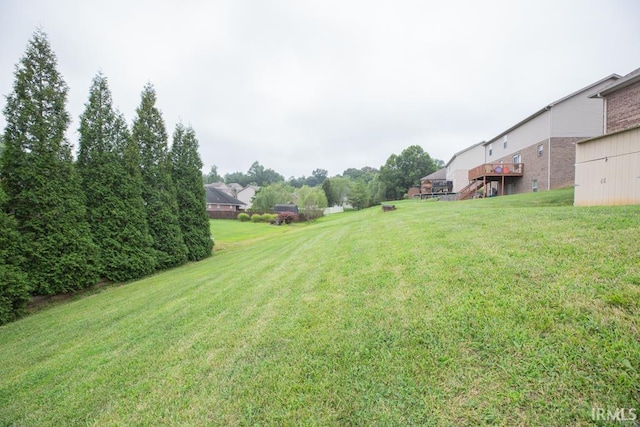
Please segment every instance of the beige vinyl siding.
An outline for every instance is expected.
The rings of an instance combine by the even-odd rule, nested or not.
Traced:
[[[550,111],[545,111],[530,120],[511,130],[506,134],[508,143],[507,148],[503,148],[503,134],[495,138],[491,141],[485,144],[485,154],[486,162],[488,163],[507,156],[511,156],[520,152],[534,143],[547,139],[549,136],[550,125],[549,124]],[[493,155],[489,157],[489,146],[493,143]]]
[[[479,165],[484,163],[484,147],[481,145],[477,145],[472,147],[465,151],[458,153],[454,159],[453,158],[447,167],[447,174],[446,179],[453,182],[453,192],[458,192],[467,185],[469,184],[468,175],[469,170]]]
[[[640,204],[640,127],[635,128],[593,139],[577,144],[576,153],[576,182],[574,204],[578,206]]]
[[[551,130],[553,137],[594,137],[604,134],[603,125],[603,101],[600,99],[591,99],[586,96],[576,96],[554,106],[553,113]]]

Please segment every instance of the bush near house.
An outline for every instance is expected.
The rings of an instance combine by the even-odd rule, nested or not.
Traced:
[[[270,214],[266,213],[262,215],[263,221],[267,223],[273,223],[277,220],[278,216],[277,214]]]
[[[255,223],[262,222],[263,220],[263,216],[259,214],[255,214],[251,216],[251,221]]]
[[[279,225],[283,223],[288,224],[299,221],[299,215],[291,212],[282,212],[278,214],[277,219],[277,224],[280,224]]]
[[[240,213],[239,215],[238,213],[237,219],[242,222],[247,222],[252,218],[246,213]]]

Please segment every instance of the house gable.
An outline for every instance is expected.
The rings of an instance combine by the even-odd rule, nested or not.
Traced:
[[[235,211],[243,209],[246,205],[245,203],[227,194],[227,193],[216,187],[211,185],[205,185],[206,200],[207,210],[231,210]]]

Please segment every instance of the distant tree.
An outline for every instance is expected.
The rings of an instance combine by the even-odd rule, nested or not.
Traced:
[[[310,187],[314,187],[322,185],[327,178],[328,174],[327,170],[321,169],[315,169],[312,173],[312,175],[307,177],[304,175],[298,178],[292,177],[287,181],[290,185],[296,188],[300,188],[305,185]]]
[[[309,187],[315,187],[321,185],[319,179],[312,175],[308,177],[303,177],[301,178],[303,185],[305,185]]]
[[[208,174],[203,174],[203,180],[204,184],[208,184],[218,182],[224,182],[224,178],[222,177],[218,174],[218,170],[216,165],[212,165],[210,170]]]
[[[381,169],[379,178],[386,188],[386,196],[387,200],[394,200],[401,199],[411,186],[419,185],[420,178],[437,170],[437,166],[431,157],[419,145],[413,145],[403,150],[400,155],[392,154]]]
[[[323,182],[327,179],[328,175],[328,171],[324,169],[316,169],[312,171],[312,176],[317,180],[317,184],[315,185],[322,185]]]
[[[130,136],[124,117],[113,109],[111,94],[106,77],[99,73],[93,79],[88,102],[84,111],[80,117],[79,138],[79,152],[77,165],[86,199],[87,217],[93,238],[99,248],[100,270],[102,276],[114,281],[124,281],[140,277],[153,272],[155,264],[141,191],[141,181],[139,169],[129,170],[125,156],[130,144]]]
[[[436,167],[436,171],[437,170],[441,169],[445,167],[445,162],[442,160],[438,159],[434,159],[434,163]]]
[[[276,183],[280,182],[284,182],[284,177],[276,172],[272,169],[267,169],[263,166],[256,160],[251,166],[247,174],[251,183],[260,186],[265,186]]]
[[[194,130],[190,127],[185,128],[182,124],[177,124],[173,136],[173,142],[171,150],[172,174],[176,189],[179,215],[179,221],[184,241],[187,247],[187,256],[190,261],[198,261],[211,255],[213,244],[210,230],[209,219],[206,210],[205,192],[201,175],[202,163],[198,151],[198,143]]]
[[[328,190],[327,199],[331,206],[342,206],[347,200],[351,190],[353,183],[351,179],[343,177],[333,177],[327,179],[322,185],[326,195]]]
[[[288,184],[295,188],[300,188],[307,183],[307,178],[304,176],[297,178],[292,176],[287,180],[287,184]]]
[[[187,259],[187,248],[184,242],[178,218],[178,208],[176,192],[171,175],[172,166],[168,155],[167,136],[165,125],[160,112],[156,106],[156,94],[152,84],[146,84],[142,92],[140,105],[136,111],[137,115],[133,124],[133,141],[138,145],[140,152],[140,165],[142,180],[142,195],[145,202],[147,220],[155,251],[158,269],[165,269],[183,264]]]
[[[284,204],[292,202],[294,198],[294,188],[284,183],[276,183],[260,188],[255,194],[252,206],[252,211],[263,212],[273,212],[274,208],[276,204]]]
[[[350,168],[344,171],[343,174],[344,177],[348,177],[355,181],[361,178],[366,182],[364,183],[369,183],[379,172],[377,169],[367,166],[360,169]]]
[[[329,207],[337,205],[337,201],[333,199],[333,195],[331,187],[331,181],[332,180],[328,179],[323,182],[322,186],[322,190],[323,190],[327,199],[327,202]]]
[[[300,213],[302,213],[307,220],[314,220],[322,215],[324,210],[327,206],[327,200],[324,191],[319,187],[314,187],[304,186],[296,191],[297,199],[297,203]]]
[[[372,206],[381,204],[385,199],[386,193],[386,188],[384,184],[380,181],[379,174],[376,174],[373,179],[368,182],[367,186],[369,197],[368,205]]]
[[[5,146],[0,164],[0,183],[7,196],[4,210],[15,217],[18,230],[24,239],[25,264],[32,289],[37,294],[53,294],[67,292],[95,284],[99,276],[96,264],[97,249],[92,240],[86,217],[85,198],[80,186],[80,180],[73,162],[71,147],[65,138],[65,132],[71,120],[65,108],[68,88],[57,68],[57,61],[45,34],[39,29],[29,42],[24,56],[16,67],[13,91],[8,95],[4,113],[7,122],[3,138]]]
[[[245,187],[251,183],[251,177],[243,172],[234,172],[225,174],[224,178],[224,182],[227,184],[233,183],[237,183]]]
[[[30,297],[30,291],[27,276],[23,269],[24,265],[24,259],[22,253],[22,238],[17,229],[17,225],[13,217],[0,210],[0,325],[8,322],[14,320],[22,314],[27,303]],[[0,186],[0,206],[4,206],[7,197]]]
[[[358,179],[353,185],[348,200],[349,204],[353,206],[356,209],[362,209],[368,207],[370,198],[368,191],[367,186],[363,179]]]

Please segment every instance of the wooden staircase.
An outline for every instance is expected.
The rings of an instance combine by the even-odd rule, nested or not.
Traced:
[[[465,200],[471,198],[480,189],[484,186],[484,182],[477,180],[478,181],[473,181],[457,193],[457,200]]]

